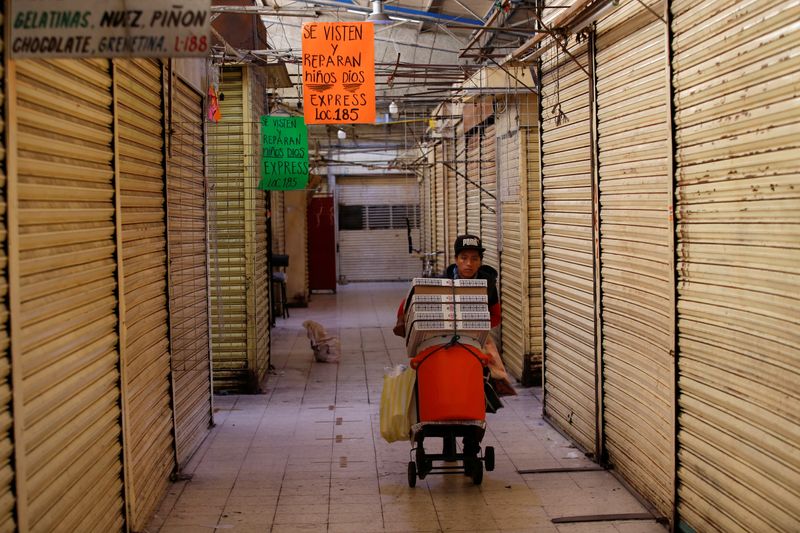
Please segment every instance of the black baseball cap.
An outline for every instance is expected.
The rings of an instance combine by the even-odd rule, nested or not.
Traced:
[[[482,257],[485,250],[482,245],[482,242],[480,238],[474,235],[467,234],[458,236],[455,241],[454,246],[455,255],[457,256],[461,251],[470,249],[477,250],[481,257]]]

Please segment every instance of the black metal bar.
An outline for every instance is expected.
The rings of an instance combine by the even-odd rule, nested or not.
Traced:
[[[611,521],[634,520],[657,520],[654,516],[648,513],[614,513],[612,514],[584,515],[575,516],[559,517],[551,519],[551,523],[579,523],[592,522]]]

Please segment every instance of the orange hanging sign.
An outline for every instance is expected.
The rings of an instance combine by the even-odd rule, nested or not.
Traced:
[[[304,116],[306,124],[374,123],[376,114],[375,107],[374,28],[371,22],[354,23],[307,23],[303,25],[302,42],[302,58]]]

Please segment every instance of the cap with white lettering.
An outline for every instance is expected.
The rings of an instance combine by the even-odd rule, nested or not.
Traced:
[[[458,236],[455,241],[454,246],[455,255],[457,256],[461,251],[470,249],[477,250],[481,257],[486,249],[482,247],[482,243],[480,238],[476,236],[467,234]]]

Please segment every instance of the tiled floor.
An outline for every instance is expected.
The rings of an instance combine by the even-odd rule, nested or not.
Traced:
[[[519,396],[505,400],[505,408],[487,416],[488,428],[482,444],[496,447],[496,468],[476,487],[465,475],[429,476],[409,489],[406,471],[410,447],[407,442],[387,443],[380,438],[378,413],[384,368],[406,361],[402,339],[391,335],[396,307],[408,285],[400,283],[343,285],[336,295],[314,295],[309,309],[291,309],[290,319],[279,319],[272,338],[272,361],[277,371],[267,379],[263,395],[215,397],[215,427],[186,469],[192,480],[174,483],[147,531],[168,533],[222,530],[236,532],[401,532],[480,531],[664,533],[665,529],[652,520],[553,524],[552,518],[579,515],[646,512],[640,503],[608,473],[603,471],[520,475],[516,470],[593,465],[541,418],[541,388],[519,389]],[[341,337],[342,357],[340,364],[315,363],[301,323],[311,318]]]

